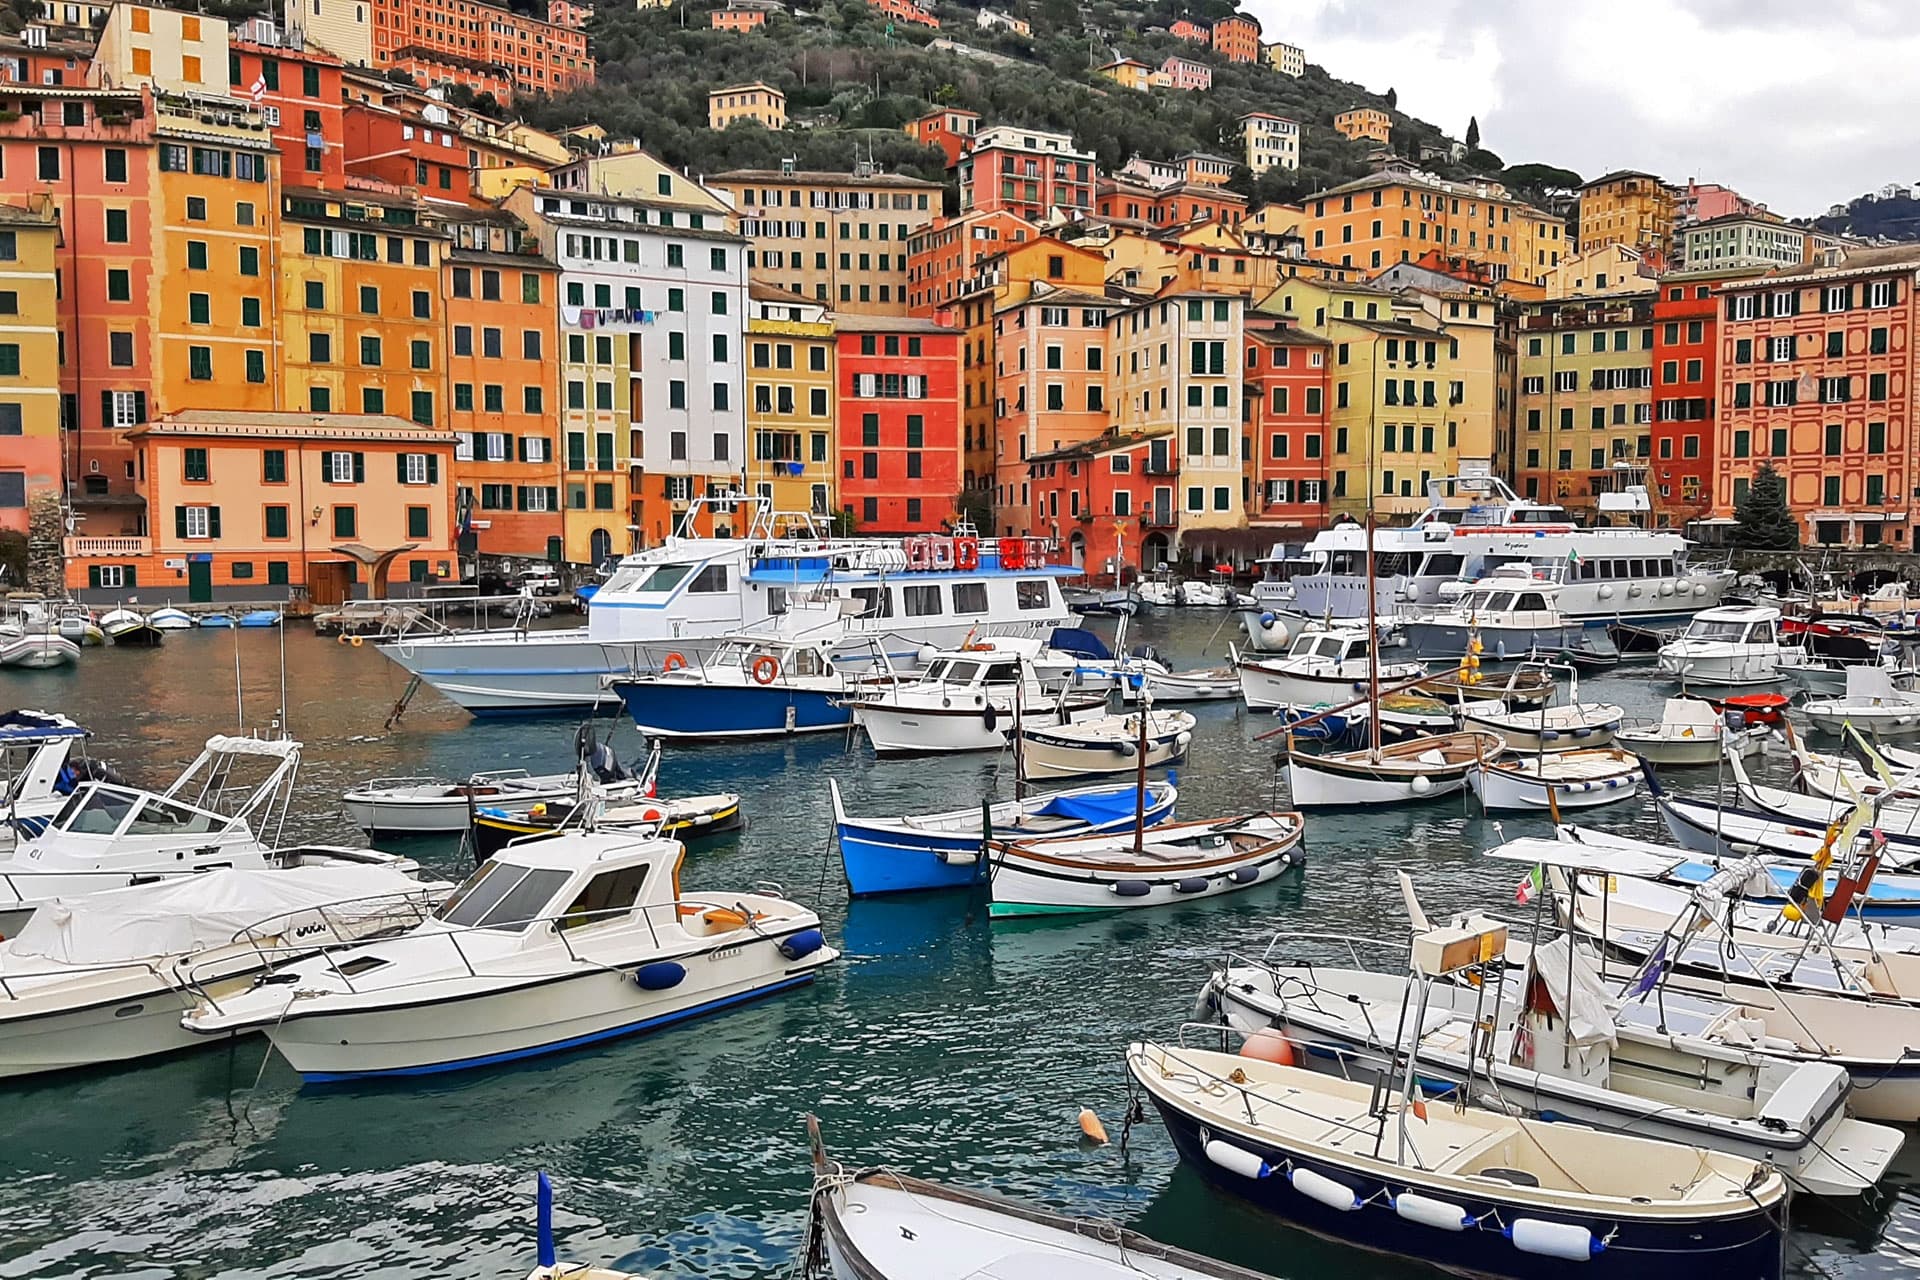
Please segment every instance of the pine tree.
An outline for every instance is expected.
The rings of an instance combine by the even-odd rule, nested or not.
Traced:
[[[1800,527],[1788,508],[1785,480],[1770,464],[1763,464],[1755,473],[1747,495],[1735,508],[1736,527],[1731,531],[1730,543],[1735,547],[1750,550],[1781,551],[1798,549],[1800,542]]]
[[[1477,116],[1470,117],[1470,119],[1465,136],[1465,145],[1469,151],[1479,150],[1481,136],[1477,120]]]

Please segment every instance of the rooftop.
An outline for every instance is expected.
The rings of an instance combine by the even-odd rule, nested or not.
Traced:
[[[738,184],[786,184],[848,186],[881,186],[933,191],[941,189],[941,184],[905,175],[880,173],[861,175],[851,172],[803,170],[732,170],[707,177],[704,182],[715,185]]]
[[[939,324],[931,320],[914,317],[900,317],[876,315],[836,314],[833,318],[835,330],[843,332],[909,333],[955,335],[960,333],[959,328]]]
[[[1271,328],[1257,328],[1250,324],[1246,331],[1247,338],[1271,345],[1304,346],[1330,346],[1330,340],[1293,327],[1277,325]]]
[[[321,436],[331,439],[431,443],[453,443],[455,432],[422,426],[403,418],[382,414],[320,414],[274,411],[191,410],[170,414],[128,431],[128,437],[154,435],[294,438]]]
[[[1830,266],[1817,262],[1782,268],[1750,279],[1728,283],[1727,288],[1766,287],[1777,281],[1826,280],[1896,270],[1920,270],[1920,244],[1910,243],[1884,247],[1846,250],[1840,266]]]
[[[1642,171],[1623,170],[1609,172],[1587,182],[1580,189],[1584,191],[1614,182],[1631,178],[1643,178],[1658,183],[1662,180],[1656,175]]]
[[[711,98],[720,94],[756,90],[761,90],[785,98],[785,92],[763,81],[756,81],[746,83],[721,86],[710,91],[708,96]]]

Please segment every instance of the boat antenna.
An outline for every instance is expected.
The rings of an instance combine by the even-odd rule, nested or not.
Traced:
[[[1148,742],[1147,725],[1151,707],[1151,697],[1144,671],[1137,677],[1141,682],[1140,697],[1137,702],[1138,730],[1136,745],[1137,768],[1136,785],[1136,819],[1134,831],[1134,852],[1137,858],[1144,851],[1144,821],[1147,787],[1147,750]]]
[[[276,627],[278,634],[279,656],[280,696],[277,720],[282,735],[287,736],[290,731],[288,727],[289,716],[286,673],[286,653],[285,644],[286,618],[283,610]]]
[[[1367,570],[1367,628],[1366,647],[1368,667],[1369,737],[1369,759],[1376,764],[1381,758],[1377,613],[1375,529],[1372,499],[1369,494],[1365,528],[1364,552]]]
[[[245,729],[244,700],[242,682],[241,656],[239,638],[239,628],[236,624],[229,627],[233,634],[236,708],[238,731],[244,735]]]

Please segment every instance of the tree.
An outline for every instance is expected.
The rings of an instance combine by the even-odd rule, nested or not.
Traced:
[[[1475,148],[1467,151],[1460,162],[1467,168],[1478,173],[1496,173],[1502,170],[1503,163],[1498,155],[1488,150]]]
[[[1469,152],[1478,150],[1481,138],[1480,130],[1477,121],[1477,115],[1470,118],[1464,140]]]
[[[1800,544],[1799,526],[1789,510],[1784,478],[1769,464],[1763,464],[1755,474],[1746,498],[1737,504],[1735,512],[1736,526],[1731,532],[1730,543],[1736,548],[1766,551],[1787,551],[1797,549]]]
[[[1383,97],[1386,105],[1389,110],[1397,109],[1398,100],[1397,95],[1397,90],[1390,86]]]

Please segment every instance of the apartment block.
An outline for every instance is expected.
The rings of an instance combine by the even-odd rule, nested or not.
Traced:
[[[176,93],[227,94],[229,24],[219,17],[117,0],[107,11],[87,77],[91,86],[125,89],[151,87]]]
[[[279,153],[282,179],[296,185],[336,191],[346,184],[346,106],[343,100],[344,64],[338,57],[317,48],[234,39],[228,53],[230,94],[251,101],[258,85],[260,111]]]
[[[1262,322],[1256,317],[1248,322],[1245,339],[1243,416],[1250,455],[1246,467],[1250,490],[1247,512],[1249,524],[1276,531],[1320,529],[1327,524],[1330,459],[1327,448],[1327,407],[1330,389],[1330,344],[1326,339],[1282,323]]]
[[[1175,55],[1164,60],[1158,70],[1166,81],[1166,87],[1181,91],[1207,92],[1212,88],[1213,69],[1207,64]]]
[[[1018,290],[996,309],[993,321],[995,373],[995,470],[1008,478],[997,486],[1001,498],[1026,471],[1024,461],[1031,455],[1099,438],[1107,431],[1111,419],[1107,402],[1106,317],[1113,304],[1101,291],[1043,286]],[[1058,523],[1034,525],[1027,521],[1028,509],[1003,502],[996,505],[996,528],[1001,534],[1050,536],[1064,543],[1065,536]]]
[[[961,157],[957,165],[961,212],[1008,210],[1035,222],[1058,210],[1085,212],[1093,206],[1095,163],[1093,153],[1075,148],[1071,135],[1000,125],[977,132],[971,150]]]
[[[0,531],[26,534],[29,498],[40,492],[59,493],[63,478],[59,372],[60,368],[58,246],[60,227],[57,210],[45,199],[31,202],[0,203]]]
[[[288,0],[289,26],[300,26],[314,42],[345,59],[385,71],[419,60],[447,65],[470,63],[501,69],[517,92],[557,94],[594,83],[594,69],[585,31],[528,16],[487,0]]]
[[[972,288],[979,263],[1039,236],[1036,225],[1014,213],[974,211],[954,218],[937,218],[908,236],[908,305],[910,313],[928,319],[935,310],[952,306]]]
[[[1688,272],[1705,271],[1714,272],[1799,266],[1810,259],[1808,231],[1790,226],[1770,216],[1738,213],[1686,225],[1678,229],[1678,265]]]
[[[1358,108],[1337,114],[1333,120],[1334,131],[1351,140],[1371,142],[1385,146],[1391,143],[1392,117],[1386,112],[1371,108]]]
[[[908,136],[924,145],[940,147],[950,169],[970,145],[979,128],[981,117],[977,112],[956,108],[940,108],[910,122],[903,128]]]
[[[959,397],[959,331],[930,321],[882,316],[847,316],[836,318],[837,419],[840,463],[839,502],[860,533],[899,534],[936,531],[957,519],[961,479],[961,419]]]
[[[1269,113],[1255,112],[1241,116],[1238,121],[1243,149],[1243,163],[1256,174],[1276,168],[1293,171],[1299,168],[1301,132],[1298,123],[1288,118]]]
[[[1711,514],[1712,482],[1718,456],[1718,304],[1715,278],[1704,276],[1671,276],[1659,281],[1654,308],[1652,463],[1648,479],[1657,517],[1676,528]]]
[[[1036,528],[1050,528],[1057,522],[1063,531],[1062,547],[1069,561],[1099,582],[1108,583],[1149,571],[1172,559],[1178,521],[1173,482],[1175,470],[1171,432],[1150,433],[1109,433],[1091,441],[1033,455],[1027,462],[1020,488],[1031,495],[1032,513],[1027,523]]]
[[[735,170],[706,180],[733,207],[735,229],[750,242],[746,258],[752,281],[794,293],[843,313],[905,316],[908,311],[908,245],[911,236],[941,214],[941,185],[906,176],[863,171],[849,172],[782,170]]]
[[[745,478],[752,491],[772,503],[774,510],[829,517],[837,511],[837,474],[835,370],[836,337],[831,315],[822,303],[756,283],[749,290],[747,394],[748,459]]]
[[[1515,485],[1524,496],[1596,513],[1599,495],[1617,490],[1624,475],[1642,473],[1651,461],[1655,348],[1654,293],[1650,290],[1636,294],[1522,304],[1517,335],[1519,381]]]
[[[1484,263],[1495,283],[1508,280],[1544,285],[1547,275],[1571,249],[1561,219],[1514,198],[1497,182],[1451,182],[1407,169],[1394,168],[1306,197],[1301,203],[1300,229],[1311,257],[1347,268],[1378,272],[1399,262],[1412,262],[1435,250]]]
[[[1304,51],[1301,47],[1283,42],[1275,41],[1264,46],[1263,58],[1269,67],[1281,74],[1297,79],[1304,75],[1305,62]]]
[[[1245,519],[1241,420],[1246,298],[1235,295],[1171,293],[1110,312],[1108,344],[1113,426],[1122,433],[1172,434],[1178,472],[1176,506],[1183,543],[1206,531],[1240,527]]]
[[[787,126],[786,94],[780,90],[763,82],[754,82],[749,84],[728,86],[710,91],[708,95],[708,128],[715,130],[724,130],[737,122],[750,121],[770,130],[781,130]]]
[[[1582,186],[1578,207],[1578,248],[1581,253],[1609,244],[1623,244],[1658,254],[1663,261],[1673,257],[1676,214],[1676,193],[1654,174],[1623,170],[1606,174]]]
[[[1213,22],[1211,30],[1211,43],[1215,52],[1231,63],[1256,64],[1261,58],[1261,28],[1259,22],[1249,14],[1236,13]]]

